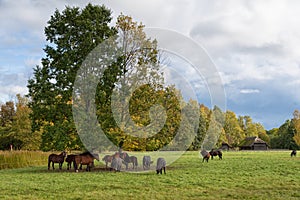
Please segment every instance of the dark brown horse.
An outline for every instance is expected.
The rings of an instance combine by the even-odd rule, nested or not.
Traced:
[[[71,169],[72,162],[74,165],[75,160],[75,156],[77,155],[73,154],[70,154],[72,155],[67,155],[66,159],[65,160],[67,163],[67,170]]]
[[[222,152],[219,150],[215,150],[213,149],[209,152],[211,156],[212,161],[214,156],[218,156],[221,161],[222,157]]]
[[[75,155],[74,162],[74,168],[77,173],[78,171],[78,166],[79,164],[83,165],[87,165],[86,171],[90,171],[92,169],[90,168],[94,166],[94,159],[98,160],[99,162],[99,155],[97,154],[93,154],[89,152],[87,152],[77,155]]]
[[[138,164],[138,162],[137,157],[133,156],[129,156],[126,152],[122,153],[121,152],[120,157],[124,160],[124,164],[126,165],[126,171],[128,168],[128,164],[131,163],[132,163],[133,167],[134,168],[132,169],[137,168]]]
[[[52,161],[52,167],[54,171],[55,167],[54,169],[54,163],[59,163],[59,168],[61,171],[63,163],[66,156],[66,152],[64,150],[62,153],[58,155],[56,154],[50,154],[48,158],[48,170],[50,170],[50,165]]]
[[[291,153],[291,157],[294,156],[296,156],[297,153],[296,150],[293,150]]]

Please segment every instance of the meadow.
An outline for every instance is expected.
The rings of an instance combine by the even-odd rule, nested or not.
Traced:
[[[115,199],[224,199],[300,199],[300,157],[290,157],[290,151],[259,151],[255,152],[247,151],[231,152],[223,152],[223,161],[216,158],[207,163],[202,161],[199,157],[199,152],[186,152],[176,161],[167,167],[167,174],[157,175],[154,170],[143,173],[111,172],[104,167],[102,163],[97,162],[95,169],[90,172],[83,171],[78,173],[66,170],[66,163],[64,163],[63,170],[59,172],[58,167],[53,171],[48,171],[46,162],[41,166],[32,166],[15,169],[4,169],[0,170],[0,199]]]

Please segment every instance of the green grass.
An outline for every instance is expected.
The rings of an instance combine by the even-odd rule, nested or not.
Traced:
[[[99,170],[101,166],[97,162],[96,169],[92,172],[82,172],[78,173],[58,170],[48,171],[45,162],[44,166],[0,170],[0,199],[300,199],[300,174],[299,170],[300,162],[300,157],[291,158],[288,151],[263,151],[261,152],[224,152],[224,156],[223,160],[214,159],[204,163],[199,159],[198,152],[188,152],[175,162],[168,166],[166,175],[156,175],[154,171],[143,173],[112,172]]]

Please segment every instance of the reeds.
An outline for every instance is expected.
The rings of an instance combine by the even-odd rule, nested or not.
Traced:
[[[31,166],[38,166],[45,165],[47,164],[47,160],[49,153],[38,151],[0,151],[0,170],[2,169],[21,168]]]

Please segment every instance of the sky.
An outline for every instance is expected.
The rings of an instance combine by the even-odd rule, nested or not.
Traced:
[[[267,129],[278,127],[291,118],[295,109],[300,109],[300,94],[298,90],[300,86],[300,2],[295,0],[250,0],[230,0],[224,1],[218,0],[124,0],[89,1],[45,0],[41,1],[35,0],[22,0],[16,1],[0,0],[0,103],[13,99],[17,93],[27,94],[27,80],[32,76],[34,67],[40,63],[41,58],[45,56],[43,49],[46,44],[44,33],[44,28],[57,7],[61,12],[66,5],[83,7],[90,2],[94,4],[106,5],[112,11],[114,19],[121,13],[132,16],[134,20],[144,23],[146,27],[154,27],[172,30],[189,37],[203,47],[214,63],[222,80],[226,96],[226,109],[234,111],[238,115],[249,115],[255,122],[259,122]]]

